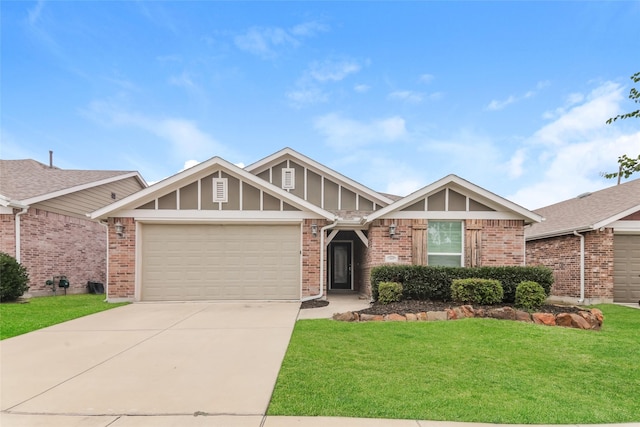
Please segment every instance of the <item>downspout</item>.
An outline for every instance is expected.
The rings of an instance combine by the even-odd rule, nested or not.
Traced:
[[[579,233],[575,230],[574,230],[573,234],[580,237],[580,299],[578,300],[578,304],[582,304],[585,299],[585,238],[583,234]]]
[[[324,244],[325,238],[325,231],[333,228],[338,225],[338,219],[335,219],[333,223],[321,228],[320,235],[320,265],[319,294],[310,296],[302,299],[301,301],[303,302],[322,298],[324,295],[324,254],[326,249]]]
[[[21,225],[20,216],[28,212],[29,206],[24,206],[21,211],[15,214],[15,242],[16,260],[19,264],[21,261]]]

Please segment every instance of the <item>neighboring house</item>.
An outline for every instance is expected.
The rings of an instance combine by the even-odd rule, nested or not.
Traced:
[[[29,294],[36,296],[52,294],[52,288],[44,283],[56,276],[65,275],[70,283],[69,293],[86,292],[87,281],[106,282],[107,235],[105,226],[87,216],[91,212],[147,187],[146,183],[137,172],[76,170],[65,170],[43,164],[33,160],[0,160],[0,250],[13,256],[26,267],[30,277]]]
[[[544,222],[534,224],[526,230],[527,265],[547,265],[554,270],[555,282],[551,294],[557,299],[575,303],[626,302],[637,303],[640,299],[640,178],[632,181],[595,192],[582,194],[574,198],[534,211],[545,218]]]
[[[218,157],[206,161],[93,213],[91,218],[109,221],[109,276],[107,286],[109,300],[171,301],[221,299],[295,300],[324,297],[326,291],[353,291],[366,295],[371,295],[369,279],[371,267],[388,263],[443,265],[525,265],[524,225],[541,221],[540,216],[454,175],[450,175],[408,196],[394,201],[391,196],[376,192],[289,148],[276,153],[242,169]]]

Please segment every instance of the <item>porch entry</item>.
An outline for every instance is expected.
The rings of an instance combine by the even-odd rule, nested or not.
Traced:
[[[353,241],[332,241],[329,246],[330,259],[329,270],[329,290],[353,290]]]

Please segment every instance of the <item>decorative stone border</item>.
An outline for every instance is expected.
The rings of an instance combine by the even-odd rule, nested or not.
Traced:
[[[363,314],[356,312],[334,313],[333,320],[352,322],[387,321],[398,321],[403,322],[452,320],[466,318],[490,318],[519,321],[552,326],[559,326],[590,330],[600,330],[604,319],[603,313],[597,308],[581,308],[578,313],[560,313],[556,315],[552,313],[530,313],[514,309],[510,307],[505,307],[486,310],[482,309],[475,309],[470,305],[465,305],[441,311],[431,311],[415,313],[407,313],[403,315],[395,313],[384,315]]]

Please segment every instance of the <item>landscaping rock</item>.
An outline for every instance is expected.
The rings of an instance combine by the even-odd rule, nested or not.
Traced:
[[[468,318],[472,318],[475,317],[475,313],[474,308],[470,305],[464,305],[460,307],[460,310],[464,313],[464,317]]]
[[[549,326],[555,326],[556,324],[556,318],[553,314],[549,313],[533,313],[532,318],[535,324],[541,324]]]
[[[589,329],[595,330],[599,330],[601,326],[601,323],[599,323],[595,315],[590,311],[581,311],[577,314],[585,319],[589,324]]]
[[[578,314],[574,313],[561,313],[556,316],[556,321],[557,325],[567,327],[577,328],[582,329],[590,329],[591,325],[583,317]]]
[[[407,322],[408,321],[417,321],[418,319],[416,314],[410,313],[405,314]]]
[[[384,320],[387,321],[407,321],[407,319],[405,316],[395,313],[391,313],[393,314],[386,315],[384,316]]]
[[[425,312],[419,312],[417,315],[419,321],[427,321],[427,313]]]
[[[515,314],[515,320],[517,321],[528,322],[532,322],[531,315],[527,312],[519,310],[517,310]]]
[[[458,317],[454,309],[446,309],[445,311],[447,315],[447,320],[454,320],[458,318]]]
[[[351,322],[360,320],[359,319],[359,317],[358,313],[350,312],[347,312],[343,313],[334,313],[333,318],[334,320],[341,321]]]
[[[601,326],[603,322],[604,318],[602,311],[596,308],[592,308],[590,311],[596,318],[600,325]]]
[[[510,307],[501,307],[503,308],[498,308],[490,310],[487,315],[492,318],[506,320],[515,320],[516,316],[515,315],[515,310]]]
[[[426,313],[428,322],[429,321],[448,320],[447,313],[446,311],[430,311]]]
[[[380,315],[362,314],[360,314],[359,319],[359,320],[364,322],[367,321],[384,321],[384,316]]]

